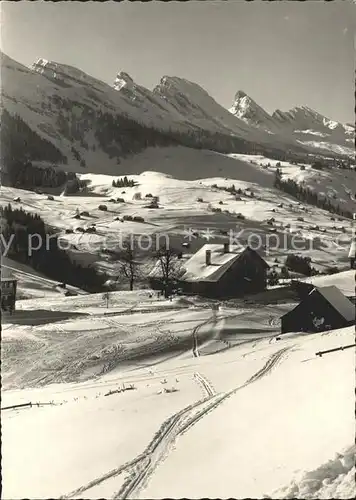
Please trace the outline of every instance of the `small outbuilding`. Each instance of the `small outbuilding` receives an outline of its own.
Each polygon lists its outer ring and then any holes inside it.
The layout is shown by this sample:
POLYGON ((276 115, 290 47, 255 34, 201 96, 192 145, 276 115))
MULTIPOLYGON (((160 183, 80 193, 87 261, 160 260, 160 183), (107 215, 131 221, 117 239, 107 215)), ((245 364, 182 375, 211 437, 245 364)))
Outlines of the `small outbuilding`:
POLYGON ((281 317, 281 333, 294 332, 318 332, 333 329, 341 328, 355 324, 355 305, 335 286, 327 286, 325 287, 316 287, 307 295, 306 295, 296 307, 281 317))
POLYGON ((7 267, 1 266, 1 293, 0 297, 1 305, 1 311, 9 311, 11 314, 15 309, 16 299, 17 279, 13 276, 11 272, 7 267))

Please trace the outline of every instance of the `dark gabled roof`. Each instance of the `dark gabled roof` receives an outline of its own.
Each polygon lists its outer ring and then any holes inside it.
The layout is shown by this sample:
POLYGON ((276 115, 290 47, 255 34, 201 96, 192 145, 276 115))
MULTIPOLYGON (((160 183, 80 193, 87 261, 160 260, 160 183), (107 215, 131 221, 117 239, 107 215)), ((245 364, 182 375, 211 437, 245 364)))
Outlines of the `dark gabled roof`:
POLYGON ((339 314, 347 321, 351 321, 355 320, 355 307, 349 299, 335 286, 328 286, 326 287, 316 288, 310 292, 309 296, 315 293, 319 293, 339 314))
MULTIPOLYGON (((346 321, 351 322, 355 320, 355 305, 335 286, 329 286, 327 287, 316 287, 307 295, 301 300, 299 304, 289 311, 282 316, 282 318, 295 313, 302 305, 312 294, 318 294, 324 298, 333 308, 336 311, 343 317, 346 321)), ((300 314, 304 314, 301 311, 300 314)))

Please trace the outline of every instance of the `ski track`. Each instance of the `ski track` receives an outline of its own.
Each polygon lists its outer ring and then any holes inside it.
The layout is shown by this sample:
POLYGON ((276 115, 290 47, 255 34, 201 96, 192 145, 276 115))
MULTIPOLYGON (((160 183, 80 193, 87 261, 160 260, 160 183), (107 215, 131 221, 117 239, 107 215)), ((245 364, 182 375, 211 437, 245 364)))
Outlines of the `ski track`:
POLYGON ((295 346, 289 346, 281 349, 271 355, 263 367, 258 371, 243 384, 225 393, 216 393, 212 385, 204 376, 197 372, 194 375, 195 379, 203 386, 207 396, 183 409, 166 420, 159 429, 153 439, 144 452, 134 459, 114 469, 65 495, 61 496, 60 499, 70 499, 98 485, 104 481, 125 472, 130 473, 129 477, 119 491, 112 496, 112 499, 117 500, 132 498, 136 498, 139 491, 147 484, 146 481, 155 469, 168 453, 170 445, 172 445, 177 437, 185 432, 208 413, 216 408, 228 398, 240 390, 257 381, 269 373, 279 362, 288 350, 292 349, 295 346))
POLYGON ((212 396, 216 395, 216 392, 211 383, 203 376, 198 372, 197 371, 194 375, 194 377, 202 387, 205 392, 206 392, 207 396, 212 396))

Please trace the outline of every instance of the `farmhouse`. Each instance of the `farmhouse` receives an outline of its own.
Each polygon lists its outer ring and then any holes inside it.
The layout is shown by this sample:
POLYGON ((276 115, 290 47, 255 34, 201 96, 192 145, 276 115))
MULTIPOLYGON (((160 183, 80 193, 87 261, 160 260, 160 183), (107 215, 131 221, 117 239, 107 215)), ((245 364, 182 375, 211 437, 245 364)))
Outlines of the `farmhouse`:
MULTIPOLYGON (((237 297, 260 292, 266 288, 266 274, 269 267, 262 257, 255 251, 248 247, 225 244, 206 244, 190 258, 182 264, 179 275, 177 279, 179 288, 186 294, 194 294, 212 298, 220 298, 237 297)), ((157 274, 157 266, 155 272, 157 274)))
POLYGON ((307 332, 317 332, 345 327, 355 323, 355 305, 335 286, 325 286, 327 287, 314 288, 308 295, 307 294, 295 308, 284 315, 281 319, 281 333, 302 331, 307 332))
POLYGON ((16 299, 16 295, 17 281, 11 273, 8 268, 1 266, 1 295, 0 293, 1 309, 3 311, 8 311, 13 312, 15 308, 16 299))

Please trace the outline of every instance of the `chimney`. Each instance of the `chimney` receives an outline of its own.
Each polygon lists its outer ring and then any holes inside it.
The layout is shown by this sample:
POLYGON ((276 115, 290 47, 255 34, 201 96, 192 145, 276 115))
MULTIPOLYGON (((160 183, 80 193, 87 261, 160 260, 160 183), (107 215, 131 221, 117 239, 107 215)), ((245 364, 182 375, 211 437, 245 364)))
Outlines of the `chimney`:
POLYGON ((227 242, 225 242, 223 246, 223 252, 225 253, 229 253, 229 243, 227 242))
POLYGON ((211 250, 206 250, 206 264, 208 267, 211 263, 211 250))

